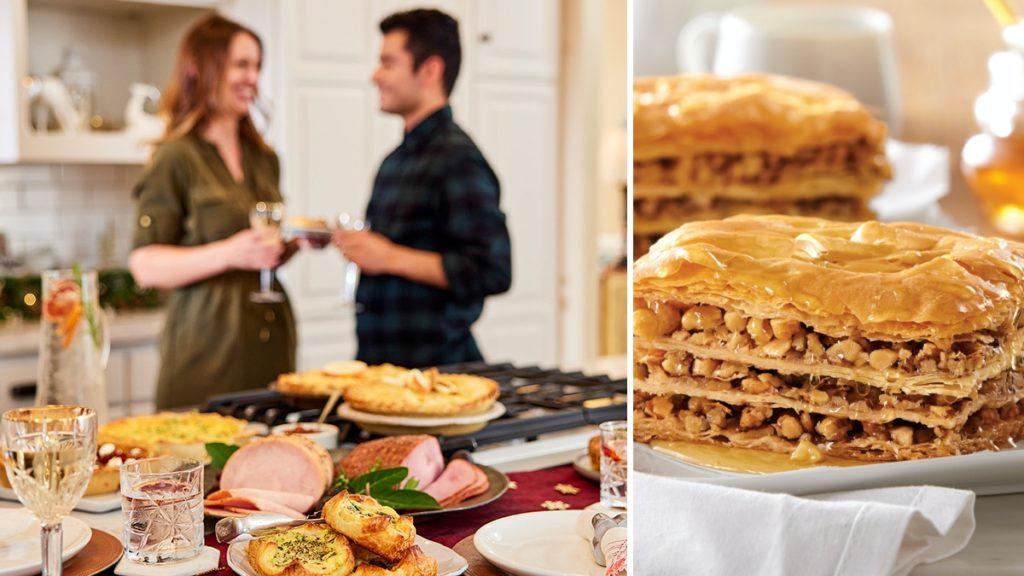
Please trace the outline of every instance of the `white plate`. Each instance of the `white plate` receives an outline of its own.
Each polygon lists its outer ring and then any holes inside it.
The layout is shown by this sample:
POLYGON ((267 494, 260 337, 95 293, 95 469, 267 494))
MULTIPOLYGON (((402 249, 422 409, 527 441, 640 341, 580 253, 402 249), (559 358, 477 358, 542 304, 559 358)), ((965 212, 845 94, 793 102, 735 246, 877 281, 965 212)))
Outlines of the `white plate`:
POLYGON ((591 546, 576 533, 576 523, 581 512, 577 510, 532 512, 501 518, 481 527, 474 536, 474 546, 483 557, 503 570, 517 576, 603 576, 604 569, 595 563, 591 546))
POLYGON ((882 221, 905 220, 917 215, 936 203, 949 192, 949 160, 950 153, 948 148, 927 144, 912 144, 888 139, 886 147, 886 154, 893 167, 893 179, 885 185, 881 193, 870 201, 870 206, 882 221))
POLYGON ((848 467, 814 467, 800 470, 766 474, 753 474, 722 471, 685 462, 671 453, 655 449, 646 444, 635 443, 633 456, 636 471, 740 488, 797 495, 892 486, 929 484, 971 490, 980 495, 986 495, 1024 492, 1024 447, 993 452, 989 451, 964 455, 895 462, 888 462, 848 467))
POLYGON ((595 482, 600 482, 600 471, 592 469, 589 454, 586 450, 575 458, 573 462, 574 469, 580 474, 586 478, 595 482))
MULTIPOLYGON (((417 536, 415 542, 423 551, 427 555, 435 559, 438 564, 437 576, 458 576, 468 569, 468 561, 453 550, 436 542, 417 536)), ((229 567, 242 576, 260 576, 252 567, 248 561, 247 550, 250 540, 243 541, 236 541, 229 545, 227 553, 227 559, 229 567)))
POLYGON ((360 411, 353 408, 346 402, 338 408, 337 413, 339 417, 357 423, 379 424, 410 427, 425 427, 474 424, 486 422, 502 416, 505 412, 505 406, 499 402, 495 402, 489 410, 483 413, 463 416, 433 417, 383 415, 360 411))
MULTIPOLYGON (((38 522, 26 508, 0 510, 0 576, 25 576, 38 574, 41 564, 40 531, 38 522)), ((72 517, 63 519, 63 547, 62 560, 67 561, 85 547, 91 538, 91 529, 82 521, 72 517)))
MULTIPOLYGON (((121 499, 119 491, 116 491, 111 493, 105 494, 86 496, 82 497, 73 509, 81 511, 93 513, 103 513, 121 509, 121 499)), ((15 501, 19 501, 17 496, 13 489, 4 487, 0 487, 0 499, 15 501)))

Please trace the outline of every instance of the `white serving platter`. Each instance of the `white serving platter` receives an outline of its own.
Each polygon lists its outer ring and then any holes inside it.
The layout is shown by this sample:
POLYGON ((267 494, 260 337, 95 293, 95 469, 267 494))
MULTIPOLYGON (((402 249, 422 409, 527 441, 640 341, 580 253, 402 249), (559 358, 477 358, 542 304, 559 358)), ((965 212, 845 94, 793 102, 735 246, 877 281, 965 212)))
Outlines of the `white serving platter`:
MULTIPOLYGON (((121 497, 119 492, 117 491, 111 493, 105 494, 86 496, 82 497, 76 505, 75 510, 93 513, 103 513, 121 509, 121 497)), ((8 500, 18 502, 18 497, 12 488, 0 487, 0 499, 8 500)))
MULTIPOLYGON (((434 558, 438 564, 437 576, 458 576, 468 569, 468 561, 450 548, 436 542, 417 536, 415 542, 427 556, 434 558)), ((243 576, 260 576, 253 568, 248 559, 247 550, 250 540, 236 541, 229 545, 227 553, 228 566, 237 573, 243 576)))
POLYGON ((755 474, 725 471, 701 466, 684 461, 673 453, 635 442, 633 455, 634 469, 641 472, 746 489, 798 495, 905 485, 936 485, 971 490, 978 495, 988 495, 1024 492, 1024 447, 954 456, 895 462, 888 462, 847 467, 820 466, 798 470, 765 474, 755 474))

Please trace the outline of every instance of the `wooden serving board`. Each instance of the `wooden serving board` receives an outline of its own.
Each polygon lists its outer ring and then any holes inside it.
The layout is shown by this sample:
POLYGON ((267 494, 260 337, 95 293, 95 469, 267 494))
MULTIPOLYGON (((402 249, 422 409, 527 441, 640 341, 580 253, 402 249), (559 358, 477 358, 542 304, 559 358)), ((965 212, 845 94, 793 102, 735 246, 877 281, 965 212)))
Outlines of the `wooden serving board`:
POLYGON ((473 536, 471 535, 458 542, 453 548, 455 551, 466 559, 468 563, 468 568, 464 574, 467 576, 507 576, 507 573, 501 570, 490 563, 476 550, 473 541, 473 536))
POLYGON ((100 573, 114 566, 120 559, 123 553, 123 547, 121 541, 109 533, 92 528, 92 536, 89 542, 80 552, 63 564, 63 576, 92 576, 100 573))

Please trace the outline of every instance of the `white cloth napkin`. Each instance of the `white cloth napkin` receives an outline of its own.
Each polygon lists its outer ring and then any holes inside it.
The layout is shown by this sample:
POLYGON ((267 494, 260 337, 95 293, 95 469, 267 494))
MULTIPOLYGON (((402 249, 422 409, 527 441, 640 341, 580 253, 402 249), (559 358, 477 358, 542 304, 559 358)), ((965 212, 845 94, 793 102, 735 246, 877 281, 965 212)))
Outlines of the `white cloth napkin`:
POLYGON ((119 576, 192 576, 215 570, 219 567, 220 557, 220 552, 216 549, 205 545, 199 555, 192 559, 162 564, 145 564, 132 561, 123 556, 115 569, 115 574, 119 576))
POLYGON ((898 487, 827 494, 806 498, 737 489, 646 474, 637 472, 634 476, 634 509, 630 517, 634 527, 634 566, 636 574, 751 575, 826 575, 837 576, 886 575, 905 576, 916 564, 936 561, 958 552, 966 545, 974 531, 974 492, 929 486, 898 487))

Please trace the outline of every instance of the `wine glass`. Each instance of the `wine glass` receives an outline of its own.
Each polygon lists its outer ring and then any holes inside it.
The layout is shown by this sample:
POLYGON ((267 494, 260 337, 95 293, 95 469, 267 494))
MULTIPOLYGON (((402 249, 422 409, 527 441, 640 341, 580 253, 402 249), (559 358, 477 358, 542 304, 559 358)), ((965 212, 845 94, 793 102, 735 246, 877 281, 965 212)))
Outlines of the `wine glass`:
MULTIPOLYGON (((341 293, 342 302, 347 305, 355 304, 356 292, 360 271, 358 266, 355 262, 345 259, 343 282, 341 293)), ((360 231, 371 229, 369 221, 354 217, 347 213, 340 213, 336 219, 338 228, 345 230, 360 231)))
MULTIPOLYGON (((276 244, 282 242, 280 230, 284 217, 284 204, 279 202, 267 202, 259 201, 250 212, 250 223, 253 229, 262 235, 268 244, 276 244)), ((284 301, 284 294, 273 290, 274 274, 274 269, 270 268, 260 269, 260 290, 250 294, 250 301, 258 303, 278 303, 284 301)))
POLYGON ((62 519, 67 516, 82 496, 92 475, 96 455, 97 429, 96 411, 87 407, 50 405, 41 407, 16 409, 5 412, 0 419, 0 428, 3 434, 3 458, 8 479, 18 498, 37 518, 41 523, 42 576, 60 576, 62 568, 62 519))

